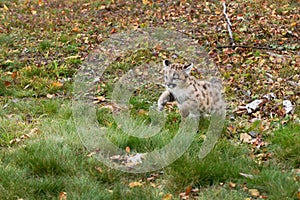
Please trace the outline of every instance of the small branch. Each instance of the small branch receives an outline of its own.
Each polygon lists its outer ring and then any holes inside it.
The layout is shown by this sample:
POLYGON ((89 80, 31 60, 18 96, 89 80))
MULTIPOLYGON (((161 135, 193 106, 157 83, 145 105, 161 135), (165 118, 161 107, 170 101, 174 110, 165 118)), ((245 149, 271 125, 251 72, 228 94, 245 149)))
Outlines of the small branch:
POLYGON ((227 24, 227 28, 229 33, 230 40, 230 44, 231 46, 235 46, 235 44, 232 33, 231 27, 232 25, 228 16, 226 12, 226 4, 227 3, 223 2, 223 13, 227 21, 226 20, 227 24))
POLYGON ((282 50, 281 50, 269 47, 258 46, 254 46, 240 45, 226 45, 228 46, 224 45, 226 46, 217 46, 216 48, 222 49, 223 48, 238 48, 236 47, 240 48, 244 48, 259 49, 265 50, 278 51, 284 51, 282 50))

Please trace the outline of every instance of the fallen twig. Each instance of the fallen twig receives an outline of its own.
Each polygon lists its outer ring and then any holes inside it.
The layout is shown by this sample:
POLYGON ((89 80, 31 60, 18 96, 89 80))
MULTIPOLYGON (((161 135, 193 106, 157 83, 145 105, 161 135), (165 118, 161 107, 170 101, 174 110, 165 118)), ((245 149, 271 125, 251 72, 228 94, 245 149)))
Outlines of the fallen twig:
POLYGON ((256 46, 240 45, 226 45, 224 46, 218 46, 216 47, 220 49, 225 48, 238 48, 236 47, 240 48, 244 48, 259 49, 265 50, 280 51, 285 51, 283 50, 278 49, 274 48, 261 46, 256 46))
POLYGON ((235 46, 235 44, 232 33, 231 27, 232 25, 228 16, 226 12, 226 4, 227 3, 223 2, 223 13, 227 21, 225 22, 227 22, 227 26, 229 34, 230 40, 230 44, 231 46, 235 46))

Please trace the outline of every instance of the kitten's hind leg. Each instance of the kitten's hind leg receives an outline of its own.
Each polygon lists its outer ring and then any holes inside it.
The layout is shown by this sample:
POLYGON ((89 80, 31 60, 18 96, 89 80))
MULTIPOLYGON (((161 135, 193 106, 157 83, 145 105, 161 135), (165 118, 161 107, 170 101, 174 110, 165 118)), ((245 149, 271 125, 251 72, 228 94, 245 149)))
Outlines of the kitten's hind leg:
POLYGON ((174 96, 168 91, 164 91, 166 92, 163 92, 158 101, 158 110, 161 111, 162 111, 167 102, 170 102, 175 100, 174 96))

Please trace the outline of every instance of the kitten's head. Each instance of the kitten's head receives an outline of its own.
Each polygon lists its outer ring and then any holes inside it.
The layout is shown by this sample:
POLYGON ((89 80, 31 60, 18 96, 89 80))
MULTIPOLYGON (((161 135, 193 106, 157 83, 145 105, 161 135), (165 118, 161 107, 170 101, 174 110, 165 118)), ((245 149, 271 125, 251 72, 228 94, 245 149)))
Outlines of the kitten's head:
POLYGON ((184 65, 182 64, 172 63, 168 60, 164 60, 163 62, 164 70, 164 79, 166 87, 172 89, 176 87, 180 87, 184 86, 192 68, 193 68, 193 64, 184 65))

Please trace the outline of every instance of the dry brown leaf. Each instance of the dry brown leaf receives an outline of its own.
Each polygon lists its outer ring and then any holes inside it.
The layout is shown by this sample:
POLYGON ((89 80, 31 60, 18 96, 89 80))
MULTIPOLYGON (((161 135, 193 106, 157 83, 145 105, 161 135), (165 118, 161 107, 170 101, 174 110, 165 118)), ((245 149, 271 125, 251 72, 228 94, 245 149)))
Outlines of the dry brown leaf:
POLYGON ((188 186, 186 189, 185 194, 188 195, 189 195, 192 189, 192 186, 188 186))
POLYGON ((11 82, 9 81, 4 81, 4 85, 7 87, 11 85, 11 82))
POLYGON ((102 173, 102 168, 100 167, 95 167, 96 170, 100 173, 102 173))
POLYGON ((17 75, 17 72, 16 71, 12 73, 11 76, 12 79, 15 79, 17 75))
POLYGON ((94 104, 104 102, 106 100, 105 97, 101 96, 96 96, 98 97, 95 97, 93 102, 94 104))
POLYGON ((59 195, 59 200, 67 200, 67 193, 65 192, 60 192, 59 195))
POLYGON ((146 0, 142 0, 142 3, 145 5, 152 5, 152 1, 146 0))
POLYGON ((18 138, 16 138, 12 140, 9 142, 11 145, 14 144, 24 141, 24 140, 32 137, 38 134, 39 132, 40 134, 40 130, 37 128, 33 128, 33 130, 32 128, 28 134, 25 134, 21 136, 18 138))
POLYGON ((229 182, 229 187, 231 188, 235 188, 236 186, 236 184, 232 182, 229 182))
POLYGON ((146 115, 148 112, 146 110, 142 109, 141 108, 138 112, 138 115, 146 115))
POLYGON ((73 32, 78 33, 79 32, 79 28, 80 27, 76 26, 72 29, 73 32))
POLYGON ((110 32, 110 34, 116 33, 118 31, 114 28, 112 28, 110 32))
POLYGON ((297 26, 297 22, 294 22, 289 25, 292 27, 293 27, 297 26))
POLYGON ((130 147, 128 145, 125 149, 126 152, 129 153, 130 153, 130 147))
POLYGON ((41 6, 43 5, 43 0, 38 0, 38 5, 41 6))

